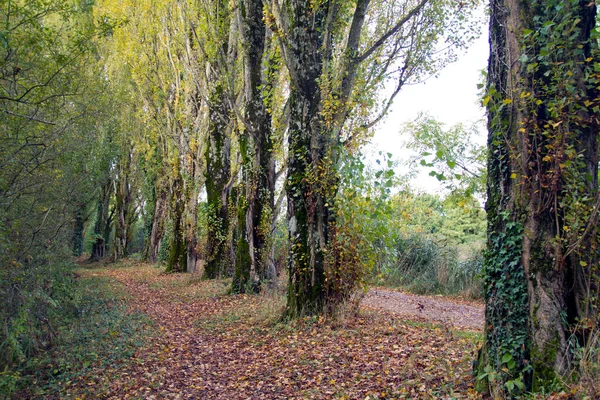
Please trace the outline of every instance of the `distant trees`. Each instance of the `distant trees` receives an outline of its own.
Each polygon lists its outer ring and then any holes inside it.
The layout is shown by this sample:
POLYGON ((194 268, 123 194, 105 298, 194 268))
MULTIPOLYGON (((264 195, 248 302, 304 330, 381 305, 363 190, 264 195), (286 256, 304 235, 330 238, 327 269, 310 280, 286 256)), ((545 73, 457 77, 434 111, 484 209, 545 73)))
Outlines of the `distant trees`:
POLYGON ((573 349, 586 344, 598 317, 598 154, 598 39, 596 29, 596 8, 594 2, 572 0, 519 2, 520 1, 491 1, 491 19, 490 26, 491 54, 488 70, 487 94, 484 101, 488 109, 489 147, 488 170, 488 257, 485 270, 486 312, 485 342, 479 364, 480 380, 489 381, 498 395, 543 387, 576 369, 573 349))

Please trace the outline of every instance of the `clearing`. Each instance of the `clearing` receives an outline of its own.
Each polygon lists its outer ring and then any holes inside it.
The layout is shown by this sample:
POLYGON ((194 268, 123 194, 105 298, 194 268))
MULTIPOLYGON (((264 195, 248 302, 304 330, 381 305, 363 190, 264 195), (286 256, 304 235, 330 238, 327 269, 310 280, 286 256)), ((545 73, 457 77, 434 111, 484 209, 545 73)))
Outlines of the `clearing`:
POLYGON ((341 320, 333 321, 322 318, 309 318, 288 324, 277 321, 284 303, 281 295, 226 295, 229 281, 203 281, 192 275, 165 275, 155 267, 139 263, 129 262, 119 267, 88 266, 79 270, 80 279, 103 279, 120 285, 127 294, 127 313, 147 315, 150 327, 142 343, 130 356, 113 363, 93 362, 78 376, 60 384, 60 398, 151 399, 319 399, 342 398, 360 399, 397 398, 480 398, 473 388, 475 381, 471 374, 471 365, 481 338, 482 306, 431 297, 416 296, 380 289, 373 290, 366 296, 362 310, 356 316, 349 312, 341 320))

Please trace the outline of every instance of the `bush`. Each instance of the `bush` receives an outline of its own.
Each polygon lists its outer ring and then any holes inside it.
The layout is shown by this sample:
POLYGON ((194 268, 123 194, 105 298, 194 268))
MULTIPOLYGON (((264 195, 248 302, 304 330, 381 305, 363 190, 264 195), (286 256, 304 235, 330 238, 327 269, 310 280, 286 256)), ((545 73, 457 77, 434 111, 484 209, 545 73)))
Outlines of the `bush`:
POLYGON ((42 259, 40 260, 28 260, 22 263, 15 260, 9 261, 9 267, 0 269, 0 298, 4 298, 4 304, 0 311, 0 317, 4 328, 0 332, 0 370, 6 370, 20 366, 39 351, 49 347, 56 336, 56 330, 57 320, 72 315, 76 312, 74 305, 74 281, 73 266, 68 263, 42 259))
MULTIPOLYGON (((9 340, 3 337, 3 343, 11 346, 3 346, 3 357, 12 352, 14 360, 0 369, 0 399, 9 398, 15 395, 21 398, 54 398, 65 397, 65 382, 75 382, 87 373, 95 365, 113 365, 133 355, 136 349, 143 344, 150 322, 146 316, 127 312, 124 301, 125 293, 120 287, 104 278, 94 276, 80 277, 73 272, 72 265, 51 264, 46 267, 48 271, 52 270, 54 292, 50 292, 53 301, 46 301, 46 323, 38 323, 41 309, 29 301, 21 305, 20 310, 36 310, 28 317, 24 311, 11 320, 9 340), (32 342, 46 340, 45 345, 35 348, 32 342), (62 274, 65 278, 63 282, 59 281, 62 274), (49 338, 46 329, 51 332, 49 338)), ((40 295, 27 294, 28 299, 40 301, 40 295)))

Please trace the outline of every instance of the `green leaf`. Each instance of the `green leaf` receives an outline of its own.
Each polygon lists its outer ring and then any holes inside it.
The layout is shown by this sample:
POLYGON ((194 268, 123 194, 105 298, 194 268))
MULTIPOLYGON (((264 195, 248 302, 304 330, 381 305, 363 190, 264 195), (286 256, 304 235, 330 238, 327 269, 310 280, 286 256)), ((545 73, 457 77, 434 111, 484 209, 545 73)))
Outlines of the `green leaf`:
POLYGON ((525 390, 525 384, 520 380, 513 380, 514 384, 519 388, 517 389, 524 390, 525 390))
POLYGON ((7 37, 5 33, 6 32, 0 31, 0 41, 5 49, 9 48, 8 47, 8 42, 7 37))
POLYGON ((512 360, 513 360, 513 358, 512 354, 508 353, 502 357, 502 363, 507 363, 512 360))

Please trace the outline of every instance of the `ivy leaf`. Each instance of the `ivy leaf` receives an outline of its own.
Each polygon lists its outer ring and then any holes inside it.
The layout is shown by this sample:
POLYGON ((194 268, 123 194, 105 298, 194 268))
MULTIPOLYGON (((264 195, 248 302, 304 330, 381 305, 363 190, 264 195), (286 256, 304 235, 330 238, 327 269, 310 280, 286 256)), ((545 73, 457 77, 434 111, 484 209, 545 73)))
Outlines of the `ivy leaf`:
POLYGON ((511 392, 513 391, 515 386, 513 381, 507 381, 505 384, 505 385, 509 392, 511 392))

